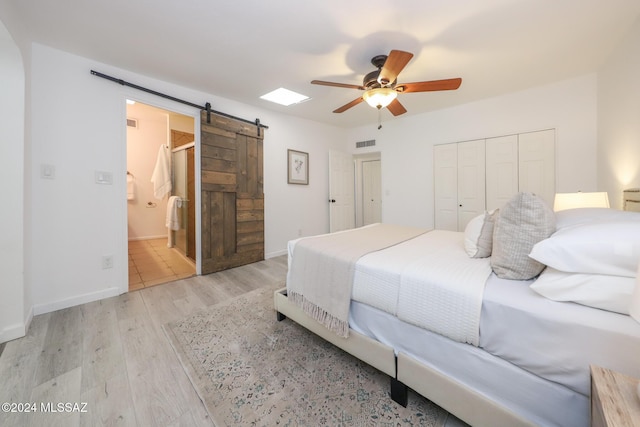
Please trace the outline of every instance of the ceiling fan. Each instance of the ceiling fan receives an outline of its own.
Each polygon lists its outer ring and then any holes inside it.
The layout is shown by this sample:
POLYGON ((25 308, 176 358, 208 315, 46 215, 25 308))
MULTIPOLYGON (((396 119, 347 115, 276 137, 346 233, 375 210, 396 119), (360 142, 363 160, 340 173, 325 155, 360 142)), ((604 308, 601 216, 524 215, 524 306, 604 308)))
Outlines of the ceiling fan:
POLYGON ((379 110, 386 107, 395 117, 408 112, 397 98, 398 93, 422 92, 433 91, 454 90, 459 88, 462 79, 458 78, 397 84, 398 75, 413 57, 413 53, 397 50, 391 50, 389 55, 378 55, 372 58, 371 63, 378 69, 365 75, 362 85, 346 84, 316 80, 310 81, 313 84, 361 90, 365 91, 362 96, 336 109, 333 113, 341 113, 365 101, 370 105, 379 110))

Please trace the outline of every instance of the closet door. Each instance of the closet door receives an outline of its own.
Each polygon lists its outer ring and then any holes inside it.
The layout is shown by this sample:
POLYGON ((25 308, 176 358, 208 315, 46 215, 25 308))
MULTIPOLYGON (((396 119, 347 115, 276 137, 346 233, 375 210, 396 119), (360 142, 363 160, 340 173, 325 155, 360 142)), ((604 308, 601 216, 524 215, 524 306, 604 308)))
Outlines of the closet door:
POLYGON ((437 229, 457 231, 458 223, 457 210, 458 212, 458 201, 457 190, 458 186, 457 177, 457 144, 434 145, 434 187, 435 227, 437 229))
POLYGON ((485 140, 472 141, 462 142, 457 144, 457 166, 458 184, 457 188, 458 206, 458 212, 457 231, 464 231, 467 224, 471 219, 483 213, 485 209, 485 140))
POLYGON ((517 135, 509 135, 509 136, 490 138, 486 140, 486 210, 491 210, 502 207, 511 197, 518 193, 518 139, 517 135))
POLYGON ((238 266, 264 260, 264 206, 263 183, 263 128, 258 136, 258 128, 243 122, 211 114, 211 123, 207 123, 205 111, 201 116, 201 216, 202 275, 238 266))
POLYGON ((519 157, 519 191, 532 192, 538 195, 552 208, 555 195, 555 129, 548 130, 526 133, 518 135, 519 157))

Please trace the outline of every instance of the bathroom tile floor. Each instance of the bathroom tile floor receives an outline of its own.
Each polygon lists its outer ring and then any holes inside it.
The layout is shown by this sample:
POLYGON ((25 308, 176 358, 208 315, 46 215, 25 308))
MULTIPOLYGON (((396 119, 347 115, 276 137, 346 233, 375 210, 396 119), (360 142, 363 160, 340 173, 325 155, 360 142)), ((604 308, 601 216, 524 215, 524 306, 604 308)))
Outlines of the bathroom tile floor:
POLYGON ((129 257, 129 291, 136 290, 184 278, 195 275, 195 265, 184 257, 175 249, 167 247, 167 239, 150 239, 152 240, 129 241, 128 247, 129 257))

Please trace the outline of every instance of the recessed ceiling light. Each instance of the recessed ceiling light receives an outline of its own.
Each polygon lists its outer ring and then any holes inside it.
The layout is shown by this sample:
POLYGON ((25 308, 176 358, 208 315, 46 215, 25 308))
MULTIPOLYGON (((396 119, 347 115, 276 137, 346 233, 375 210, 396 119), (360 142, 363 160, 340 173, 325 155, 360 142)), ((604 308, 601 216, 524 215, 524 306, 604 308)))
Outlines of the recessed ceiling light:
POLYGON ((283 105, 287 106, 305 101, 311 98, 309 97, 289 90, 284 88, 280 88, 259 97, 262 99, 283 105))

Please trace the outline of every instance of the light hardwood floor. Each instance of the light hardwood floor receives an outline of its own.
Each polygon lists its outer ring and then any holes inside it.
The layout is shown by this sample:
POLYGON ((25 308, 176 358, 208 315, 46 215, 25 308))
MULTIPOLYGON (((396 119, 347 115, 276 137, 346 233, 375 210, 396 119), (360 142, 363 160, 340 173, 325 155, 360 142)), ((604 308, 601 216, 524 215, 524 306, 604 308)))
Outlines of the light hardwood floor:
POLYGON ((0 412, 0 426, 212 426, 211 421, 162 330, 162 325, 257 288, 284 281, 287 269, 286 255, 206 276, 197 276, 34 317, 26 337, 6 343, 0 357, 0 402, 35 403, 39 412, 23 414, 0 412), (86 413, 40 413, 41 403, 86 404, 86 413))

